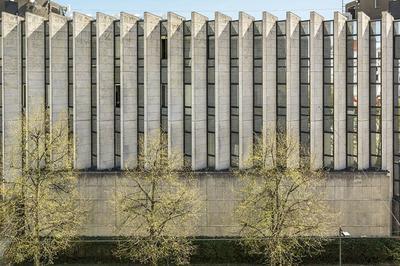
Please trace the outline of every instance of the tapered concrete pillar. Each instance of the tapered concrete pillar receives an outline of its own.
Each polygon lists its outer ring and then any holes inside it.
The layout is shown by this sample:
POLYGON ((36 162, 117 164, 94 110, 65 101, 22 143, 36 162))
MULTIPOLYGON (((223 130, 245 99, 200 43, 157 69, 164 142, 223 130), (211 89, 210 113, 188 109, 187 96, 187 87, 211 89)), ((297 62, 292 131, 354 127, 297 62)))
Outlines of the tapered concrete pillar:
POLYGON ((87 169, 91 167, 91 27, 90 23, 92 19, 91 17, 75 12, 73 16, 73 62, 74 76, 73 99, 74 108, 73 109, 74 145, 75 149, 74 160, 74 165, 76 169, 87 169))
POLYGON ((276 80, 277 49, 276 38, 276 23, 278 18, 267 12, 263 12, 263 137, 264 145, 270 147, 275 145, 276 137, 276 132, 277 104, 276 99, 277 95, 276 80))
POLYGON ((200 170, 207 167, 207 91, 206 93, 207 85, 207 22, 208 18, 193 11, 191 16, 192 30, 191 40, 192 62, 192 170, 200 170))
POLYGON ((215 113, 215 120, 216 130, 215 134, 216 138, 216 170, 222 170, 230 168, 230 22, 231 18, 221 13, 217 12, 215 14, 215 113))
POLYGON ((339 12, 335 12, 334 19, 334 170, 342 170, 346 168, 346 77, 346 17, 339 12))
POLYGON ((50 59, 50 87, 49 94, 50 116, 50 129, 52 129, 55 123, 60 124, 61 122, 63 127, 67 128, 68 124, 68 18, 54 13, 49 14, 49 41, 50 45, 49 49, 50 59))
POLYGON ((369 168, 370 143, 369 124, 369 49, 369 22, 370 20, 368 16, 362 12, 358 12, 358 17, 358 170, 364 170, 369 168))
POLYGON ((114 33, 113 22, 115 18, 98 12, 96 17, 97 27, 96 26, 97 33, 97 110, 97 167, 99 170, 110 169, 114 167, 114 85, 114 42, 113 37, 114 33))
POLYGON ((20 24, 22 19, 8 13, 2 12, 2 21, 1 25, 2 37, 1 58, 2 56, 2 83, 3 87, 2 94, 2 100, 3 106, 2 110, 3 126, 2 142, 3 146, 2 152, 3 164, 3 175, 6 180, 10 180, 14 176, 15 172, 11 168, 11 163, 17 164, 17 168, 21 163, 21 158, 17 155, 21 153, 21 113, 22 109, 21 98, 21 30, 20 24))
POLYGON ((253 154, 253 24, 254 18, 244 12, 240 12, 239 15, 239 168, 248 168, 250 156, 253 154))
MULTIPOLYGON (((26 116, 27 121, 43 112, 45 105, 45 59, 45 35, 44 18, 40 16, 29 13, 26 13, 25 19, 26 39, 26 116)), ((44 117, 35 117, 41 119, 44 117)))
POLYGON ((173 153, 182 155, 182 159, 177 166, 183 165, 184 143, 183 145, 184 138, 183 119, 184 115, 183 82, 183 24, 184 18, 169 11, 167 19, 168 21, 167 27, 168 33, 168 152, 171 156, 173 153))
POLYGON ((144 150, 146 155, 148 142, 153 138, 157 138, 160 133, 160 55, 160 22, 161 18, 147 12, 144 15, 144 150))
POLYGON ((299 84, 299 73, 300 67, 299 56, 299 27, 300 17, 288 11, 286 19, 287 49, 287 121, 287 135, 291 142, 299 146, 292 153, 288 155, 288 167, 296 167, 299 165, 300 153, 300 118, 299 114, 300 110, 300 103, 299 99, 300 95, 299 84))
POLYGON ((383 12, 382 15, 382 76, 382 169, 393 172, 393 22, 394 18, 389 12, 383 12))
POLYGON ((323 168, 323 90, 323 24, 324 18, 320 15, 314 12, 311 12, 310 17, 310 93, 310 119, 311 123, 310 134, 310 156, 312 169, 319 169, 323 168))
POLYGON ((125 13, 121 13, 120 18, 120 29, 121 73, 121 152, 121 169, 131 169, 137 166, 137 95, 137 31, 137 23, 139 19, 138 17, 125 13))

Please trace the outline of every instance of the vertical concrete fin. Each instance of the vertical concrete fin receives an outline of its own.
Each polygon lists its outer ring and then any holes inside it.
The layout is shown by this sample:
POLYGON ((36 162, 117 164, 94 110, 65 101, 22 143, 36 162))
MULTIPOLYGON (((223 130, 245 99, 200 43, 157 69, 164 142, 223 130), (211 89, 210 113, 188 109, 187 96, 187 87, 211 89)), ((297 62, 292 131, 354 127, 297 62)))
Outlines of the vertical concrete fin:
POLYGON ((346 95, 346 73, 346 22, 347 18, 339 12, 335 12, 334 17, 334 170, 342 170, 346 168, 346 95))
POLYGON ((382 169, 390 171, 392 174, 393 166, 393 108, 392 108, 394 96, 393 95, 393 24, 394 18, 389 12, 383 12, 382 15, 382 82, 382 169))
POLYGON ((192 27, 191 32, 192 72, 192 170, 200 170, 207 167, 207 88, 207 24, 208 18, 195 12, 192 12, 191 17, 191 23, 192 27))
MULTIPOLYGON (((287 122, 287 135, 295 145, 299 145, 300 141, 300 123, 299 116, 300 106, 299 99, 300 95, 299 84, 299 64, 300 66, 299 57, 299 29, 300 17, 288 11, 286 21, 287 47, 287 109, 286 107, 287 112, 286 116, 287 122)), ((298 167, 300 160, 300 146, 292 153, 288 155, 288 167, 298 167)))
POLYGON ((29 13, 26 13, 25 17, 26 23, 25 22, 26 36, 26 105, 26 118, 27 120, 31 119, 33 114, 42 111, 45 106, 45 90, 46 92, 45 83, 45 33, 44 18, 40 16, 29 13))
POLYGON ((217 11, 215 14, 215 124, 216 126, 215 131, 216 142, 215 140, 216 163, 216 170, 222 170, 230 168, 230 51, 230 24, 231 18, 217 11))
POLYGON ((182 158, 177 166, 183 165, 184 143, 183 145, 184 137, 184 125, 183 121, 184 117, 183 81, 183 24, 184 18, 170 11, 167 16, 168 43, 167 48, 168 46, 168 152, 170 156, 173 154, 179 154, 182 158))
POLYGON ((96 17, 97 43, 97 109, 97 166, 99 170, 110 169, 114 167, 115 152, 114 151, 114 140, 115 136, 114 131, 114 111, 115 107, 114 102, 114 28, 113 23, 115 19, 114 17, 101 13, 97 13, 96 17))
POLYGON ((11 163, 15 164, 19 167, 22 159, 18 156, 21 152, 21 112, 22 110, 21 95, 21 31, 20 24, 22 19, 18 17, 5 12, 1 13, 2 21, 1 25, 2 39, 1 55, 2 61, 2 104, 2 132, 2 155, 3 177, 7 180, 11 180, 16 173, 15 169, 11 169, 11 163))
POLYGON ((138 145, 137 134, 137 93, 138 89, 137 84, 137 23, 139 19, 138 17, 125 13, 120 13, 120 31, 121 71, 121 154, 121 169, 131 169, 137 167, 137 149, 138 145))
POLYGON ((77 169, 87 169, 91 167, 91 24, 92 18, 88 16, 75 12, 74 11, 73 18, 73 65, 74 71, 73 108, 74 145, 75 149, 74 160, 74 167, 77 169))
MULTIPOLYGON (((49 100, 50 114, 50 130, 52 133, 52 129, 55 123, 62 123, 66 129, 68 125, 68 18, 54 13, 49 14, 49 42, 50 72, 49 70, 50 78, 49 100)), ((66 133, 66 139, 68 136, 66 133)))
MULTIPOLYGON (((277 17, 267 12, 263 12, 263 45, 262 43, 263 51, 263 61, 262 65, 263 69, 263 138, 264 144, 268 147, 275 146, 276 134, 277 103, 276 102, 277 93, 276 82, 277 46, 276 41, 276 23, 278 19, 277 17)), ((268 161, 268 165, 272 165, 272 161, 268 161)))
POLYGON ((312 169, 319 169, 323 167, 323 146, 324 142, 323 133, 323 59, 323 25, 324 17, 323 17, 315 12, 310 12, 310 41, 309 43, 310 47, 309 52, 310 50, 310 119, 311 123, 310 134, 310 156, 312 169))
POLYGON ((239 14, 239 87, 239 168, 248 168, 250 165, 250 158, 253 152, 253 25, 254 17, 251 16, 241 11, 239 14))
POLYGON ((160 49, 160 22, 162 18, 147 12, 144 15, 144 91, 144 153, 147 154, 147 147, 150 140, 157 137, 160 133, 160 105, 161 101, 160 96, 160 56, 161 58, 160 49))
POLYGON ((369 93, 370 89, 369 84, 369 24, 370 18, 362 12, 358 12, 358 19, 358 170, 364 170, 369 168, 370 154, 369 114, 369 93))

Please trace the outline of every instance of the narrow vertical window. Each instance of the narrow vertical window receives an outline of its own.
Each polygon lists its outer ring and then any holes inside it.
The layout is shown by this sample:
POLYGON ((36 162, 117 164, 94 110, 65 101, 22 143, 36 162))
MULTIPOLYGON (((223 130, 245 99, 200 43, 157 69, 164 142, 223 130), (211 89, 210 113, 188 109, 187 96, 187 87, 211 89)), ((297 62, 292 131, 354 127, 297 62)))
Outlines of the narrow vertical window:
MULTIPOLYGON (((160 92, 161 102, 160 110, 161 115, 160 119, 161 123, 161 131, 164 135, 164 137, 167 137, 168 129, 168 40, 167 21, 161 21, 160 24, 161 48, 160 70, 161 76, 160 92)), ((168 140, 165 140, 165 144, 166 142, 168 140)))
POLYGON ((358 168, 358 162, 357 158, 358 154, 358 38, 357 21, 348 21, 347 26, 346 63, 346 132, 347 166, 349 168, 358 168))
POLYGON ((286 47, 287 43, 286 34, 286 21, 278 21, 276 24, 276 28, 277 54, 276 52, 277 60, 277 70, 276 68, 277 77, 276 81, 277 89, 276 97, 277 105, 277 124, 276 126, 278 134, 286 133, 286 115, 287 111, 286 108, 287 102, 287 98, 286 63, 286 47))
POLYGON ((115 160, 114 165, 118 170, 121 166, 121 86, 120 82, 121 78, 120 71, 120 20, 114 22, 114 158, 115 160))
POLYGON ((138 142, 138 154, 139 158, 142 153, 143 147, 142 147, 144 140, 144 24, 143 20, 139 20, 137 24, 137 89, 138 87, 137 96, 137 106, 138 118, 137 122, 138 142))
POLYGON ((263 73, 262 58, 263 52, 262 29, 263 31, 262 21, 255 21, 253 27, 253 132, 254 136, 253 140, 254 146, 262 140, 263 122, 263 113, 262 115, 263 107, 263 73))
POLYGON ((239 61, 239 38, 239 21, 231 21, 230 24, 230 155, 231 167, 238 167, 239 163, 239 61))
POLYGON ((184 66, 184 89, 183 93, 184 97, 184 143, 185 166, 189 167, 191 166, 192 148, 192 95, 191 72, 191 36, 191 21, 184 21, 183 35, 184 33, 183 42, 184 66))
POLYGON ((310 146, 310 30, 309 32, 310 25, 310 21, 302 21, 300 24, 300 85, 300 127, 300 153, 302 161, 309 162, 310 146))
MULTIPOLYGON (((44 65, 45 69, 44 74, 44 108, 44 117, 45 134, 48 136, 50 133, 50 50, 49 29, 49 21, 47 20, 45 21, 44 22, 44 65)), ((47 141, 46 139, 44 145, 46 146, 48 145, 47 141)), ((51 154, 47 154, 48 156, 51 154)), ((48 158, 47 156, 46 161, 48 158)))
MULTIPOLYGON (((68 81, 68 131, 69 139, 70 143, 72 143, 73 135, 73 83, 74 85, 73 76, 73 21, 69 20, 67 25, 68 27, 68 81)), ((72 147, 69 148, 70 155, 71 157, 72 151, 72 147)))
POLYGON ((207 92, 206 90, 207 96, 207 165, 209 169, 215 168, 215 21, 208 21, 207 24, 207 92))
POLYGON ((323 135, 323 158, 324 168, 329 169, 334 169, 334 21, 325 21, 323 24, 323 135))
POLYGON ((369 98, 370 106, 370 122, 369 126, 370 130, 370 167, 376 169, 381 169, 382 163, 382 93, 381 66, 382 62, 381 43, 381 21, 370 21, 370 48, 369 52, 370 90, 369 98))
POLYGON ((50 85, 50 55, 49 28, 49 22, 48 20, 44 22, 44 52, 45 56, 44 60, 45 70, 44 74, 45 86, 44 90, 45 100, 45 107, 47 117, 49 115, 50 103, 50 95, 49 91, 50 85))
MULTIPOLYGON (((3 66, 2 53, 0 53, 0 169, 3 169, 3 145, 4 147, 3 140, 3 102, 2 98, 3 92, 3 78, 2 80, 3 66)), ((2 21, 0 18, 0 39, 2 39, 2 21)), ((0 171, 0 175, 4 176, 4 172, 0 171)))
POLYGON ((97 57, 96 26, 96 21, 92 21, 91 24, 91 160, 92 168, 97 168, 97 57))
MULTIPOLYGON (((27 98, 26 83, 26 35, 25 28, 26 30, 25 21, 21 21, 21 29, 20 27, 21 33, 20 31, 21 37, 21 90, 21 105, 22 103, 21 116, 22 120, 25 121, 26 115, 27 98)), ((22 155, 22 167, 26 167, 26 157, 24 152, 22 155)), ((22 147, 26 145, 26 140, 23 136, 21 143, 22 147)), ((24 127, 24 123, 22 123, 22 129, 23 133, 26 129, 24 127)))
MULTIPOLYGON (((393 96, 394 100, 393 105, 394 106, 393 111, 394 111, 393 118, 393 153, 394 157, 393 159, 394 163, 393 168, 393 188, 394 210, 396 216, 400 218, 400 21, 394 21, 394 59, 393 80, 394 84, 393 89, 393 96)), ((399 230, 395 235, 399 235, 399 230)))
POLYGON ((21 21, 21 33, 20 31, 21 37, 21 94, 22 112, 23 116, 25 115, 26 107, 26 46, 25 21, 21 21))

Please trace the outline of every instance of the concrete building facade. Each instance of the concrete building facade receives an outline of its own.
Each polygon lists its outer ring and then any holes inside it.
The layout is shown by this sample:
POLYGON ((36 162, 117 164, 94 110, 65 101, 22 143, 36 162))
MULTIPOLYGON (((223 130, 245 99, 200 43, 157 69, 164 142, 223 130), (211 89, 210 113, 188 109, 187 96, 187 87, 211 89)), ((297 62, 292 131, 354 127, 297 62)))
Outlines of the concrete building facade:
POLYGON ((150 139, 162 132, 167 139, 169 150, 182 153, 182 163, 205 176, 199 178, 199 185, 207 205, 202 222, 199 226, 202 235, 213 236, 234 235, 235 224, 223 203, 234 207, 237 197, 219 198, 238 181, 228 173, 230 169, 250 167, 247 160, 260 140, 266 142, 277 132, 286 132, 295 137, 302 146, 287 159, 293 168, 302 163, 310 163, 310 167, 330 172, 327 184, 322 188, 331 206, 343 213, 337 224, 350 228, 354 235, 385 236, 397 233, 397 221, 400 217, 400 22, 384 11, 381 20, 372 20, 363 13, 358 13, 358 20, 348 20, 343 14, 336 12, 333 20, 327 20, 313 11, 307 20, 289 12, 283 21, 264 11, 259 20, 240 11, 237 21, 217 11, 214 19, 193 12, 190 19, 169 12, 166 20, 148 12, 141 18, 125 13, 118 18, 99 13, 93 18, 76 12, 71 18, 51 13, 49 19, 29 13, 23 18, 3 12, 1 20, 1 69, 2 73, 1 138, 3 177, 10 177, 10 153, 19 147, 22 136, 12 137, 22 118, 29 119, 34 108, 44 107, 50 114, 50 123, 63 118, 73 141, 74 167, 82 172, 81 192, 95 202, 87 230, 89 236, 112 234, 98 218, 104 216, 108 227, 113 214, 106 205, 108 187, 116 186, 118 172, 136 166, 139 154, 145 154, 150 139))

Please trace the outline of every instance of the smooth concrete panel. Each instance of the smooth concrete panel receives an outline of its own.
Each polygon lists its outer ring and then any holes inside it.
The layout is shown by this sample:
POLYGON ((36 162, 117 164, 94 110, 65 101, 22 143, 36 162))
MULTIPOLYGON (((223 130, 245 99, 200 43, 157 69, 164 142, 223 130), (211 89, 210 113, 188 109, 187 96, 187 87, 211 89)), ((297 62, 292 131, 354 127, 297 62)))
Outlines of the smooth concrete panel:
POLYGON ((299 85, 299 78, 300 64, 299 59, 300 55, 299 46, 299 27, 300 17, 288 11, 286 19, 287 49, 287 121, 287 135, 295 145, 298 145, 298 148, 288 155, 288 167, 298 167, 300 162, 300 114, 300 103, 299 99, 300 95, 299 85))
POLYGON ((15 173, 11 168, 11 163, 13 162, 19 166, 21 162, 20 158, 14 155, 22 153, 20 145, 21 141, 21 113, 22 109, 21 96, 21 27, 20 27, 22 18, 4 12, 1 14, 2 18, 1 28, 2 36, 1 59, 2 57, 2 101, 3 105, 2 110, 2 129, 3 127, 2 141, 3 175, 6 180, 10 180, 15 173))
POLYGON ((160 95, 160 22, 161 18, 150 13, 146 12, 144 16, 144 88, 144 149, 146 154, 148 144, 151 139, 157 138, 160 133, 160 104, 161 102, 160 95))
POLYGON ((129 169, 137 166, 137 149, 138 145, 137 138, 137 59, 137 23, 139 19, 138 17, 125 13, 121 13, 120 18, 120 30, 121 72, 121 153, 121 169, 129 169))
POLYGON ((97 100, 97 168, 100 170, 109 169, 113 168, 115 159, 114 156, 114 108, 114 41, 114 31, 113 22, 116 18, 101 13, 97 13, 96 20, 97 25, 96 29, 97 33, 97 100))
POLYGON ((207 22, 208 18, 195 12, 192 12, 191 19, 192 31, 191 40, 192 62, 192 170, 200 170, 207 167, 207 88, 207 22))
POLYGON ((216 130, 215 134, 216 138, 216 145, 215 149, 216 153, 216 170, 222 170, 230 168, 230 88, 230 23, 231 18, 221 13, 217 12, 215 14, 215 113, 215 120, 216 130))
MULTIPOLYGON (((391 182, 388 184, 390 193, 388 199, 388 204, 392 205, 393 185, 393 162, 394 164, 393 155, 393 147, 394 143, 393 136, 393 105, 394 101, 393 88, 393 31, 393 24, 394 18, 389 12, 383 12, 382 15, 382 169, 390 172, 391 178, 391 182)), ((389 229, 387 234, 391 234, 391 216, 389 213, 388 222, 389 229)), ((393 210, 391 206, 389 210, 393 210)))
POLYGON ((358 16, 358 170, 369 169, 370 153, 369 149, 370 145, 369 120, 369 93, 370 89, 369 84, 369 24, 370 18, 365 14, 359 11, 358 16))
POLYGON ((254 18, 244 12, 240 12, 239 15, 239 169, 248 168, 250 165, 250 158, 253 153, 253 24, 254 18))
POLYGON ((276 38, 276 22, 278 18, 271 14, 263 11, 263 137, 264 145, 270 147, 275 146, 276 134, 277 105, 276 100, 277 95, 276 78, 277 73, 276 72, 277 65, 276 54, 277 49, 276 38))
POLYGON ((310 17, 310 93, 310 120, 311 124, 310 133, 310 142, 311 146, 310 149, 311 169, 319 169, 323 168, 323 146, 324 142, 323 135, 323 24, 324 18, 320 15, 314 12, 311 12, 310 17))
POLYGON ((74 160, 74 167, 77 169, 87 169, 91 167, 91 24, 92 18, 88 16, 75 12, 73 16, 73 70, 74 74, 73 101, 74 108, 73 109, 74 145, 75 149, 74 160))
POLYGON ((346 17, 339 12, 335 12, 334 17, 334 170, 342 170, 346 168, 346 77, 346 17))
MULTIPOLYGON (((388 223, 390 219, 387 198, 389 194, 388 186, 390 179, 385 172, 335 172, 329 174, 326 179, 316 190, 320 195, 321 201, 325 202, 332 217, 330 229, 324 234, 330 236, 336 236, 338 228, 341 227, 355 237, 367 236, 372 237, 376 236, 385 237, 390 236, 388 223)), ((200 218, 195 224, 195 232, 191 232, 194 236, 223 237, 235 237, 239 235, 240 228, 234 212, 240 200, 238 192, 243 189, 243 182, 229 172, 209 173, 195 175, 193 186, 198 189, 201 202, 204 206, 200 212, 200 218)), ((83 173, 79 180, 79 189, 82 198, 89 206, 89 216, 81 234, 84 236, 97 237, 101 236, 108 237, 116 236, 116 229, 119 222, 115 206, 111 203, 115 193, 119 191, 125 191, 130 183, 119 173, 83 173)))
POLYGON ((26 117, 27 121, 37 115, 44 110, 45 104, 45 59, 45 33, 44 18, 40 16, 29 13, 26 13, 25 19, 26 41, 26 105, 26 117))
POLYGON ((62 123, 67 129, 68 123, 68 18, 54 13, 49 14, 49 41, 50 45, 49 49, 50 59, 50 88, 49 92, 50 116, 50 128, 52 132, 53 123, 62 123))
POLYGON ((183 166, 184 143, 184 121, 183 123, 184 116, 183 109, 184 111, 183 74, 183 24, 184 18, 170 11, 167 16, 168 24, 167 22, 168 38, 168 153, 173 158, 177 156, 172 154, 178 154, 183 157, 177 165, 178 166, 183 166))
POLYGON ((393 97, 393 28, 393 16, 387 12, 383 12, 382 15, 382 169, 392 172, 393 168, 393 97))

